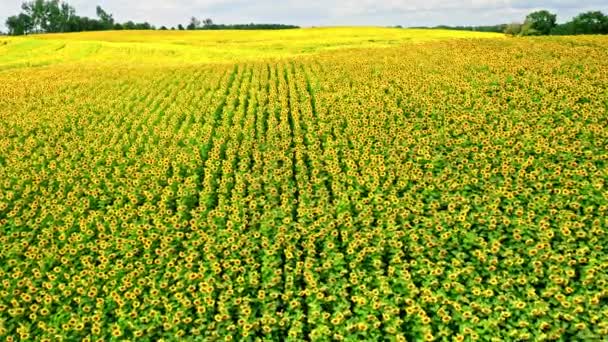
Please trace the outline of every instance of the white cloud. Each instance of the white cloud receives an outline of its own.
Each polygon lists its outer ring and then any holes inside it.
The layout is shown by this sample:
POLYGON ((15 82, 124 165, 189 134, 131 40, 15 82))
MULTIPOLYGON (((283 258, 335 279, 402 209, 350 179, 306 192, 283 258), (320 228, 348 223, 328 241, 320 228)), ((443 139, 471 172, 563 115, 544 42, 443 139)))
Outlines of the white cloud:
MULTIPOLYGON (((95 17, 95 7, 99 5, 109 12, 114 14, 116 20, 122 22, 129 20, 140 21, 147 21, 158 26, 164 25, 169 27, 187 23, 192 15, 201 18, 211 17, 215 22, 228 23, 270 22, 310 26, 333 25, 398 25, 411 26, 444 24, 451 25, 472 25, 495 24, 520 20, 530 11, 545 8, 557 13, 559 21, 565 21, 582 11, 591 10, 601 10, 608 14, 608 2, 604 0, 467 0, 463 1, 447 0, 311 0, 304 1, 284 0, 279 2, 275 0, 157 0, 138 1, 117 0, 70 0, 69 3, 75 7, 79 15, 95 17)), ((20 0, 0 0, 0 21, 4 22, 8 16, 20 12, 20 0)))

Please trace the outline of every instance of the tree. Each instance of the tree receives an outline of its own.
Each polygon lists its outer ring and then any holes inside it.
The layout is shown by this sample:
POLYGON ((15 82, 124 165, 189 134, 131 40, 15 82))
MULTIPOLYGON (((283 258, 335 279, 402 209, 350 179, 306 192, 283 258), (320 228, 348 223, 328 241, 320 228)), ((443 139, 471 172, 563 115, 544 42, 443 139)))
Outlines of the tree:
MULTIPOLYGON (((37 0, 30 2, 24 2, 21 7, 23 15, 29 17, 29 26, 31 27, 28 31, 37 33, 44 32, 65 32, 69 31, 75 12, 74 8, 65 3, 60 3, 59 0, 37 0)), ((26 19, 26 17, 21 18, 26 19)))
POLYGON ((187 29, 190 30, 195 30, 199 28, 200 28, 201 24, 200 19, 199 21, 196 17, 192 17, 189 24, 188 23, 187 29))
POLYGON ((208 18, 207 18, 203 20, 203 26, 205 27, 209 27, 213 26, 213 22, 212 19, 208 18))
POLYGON ((582 13, 577 16, 572 20, 572 24, 573 34, 608 34, 608 16, 604 15, 601 11, 591 11, 582 13))
POLYGON ((178 30, 184 30, 185 29, 183 25, 181 24, 178 25, 178 30))
POLYGON ((123 28, 126 30, 134 30, 136 29, 136 25, 133 21, 129 21, 123 24, 123 28))
POLYGON ((538 36, 542 35, 541 32, 540 32, 533 28, 531 23, 524 23, 521 28, 521 30, 520 35, 525 36, 538 36))
POLYGON ((162 26, 161 25, 160 30, 164 30, 164 31, 168 30, 166 26, 162 26))
POLYGON ((61 11, 60 22, 60 32, 69 32, 69 25, 71 20, 76 16, 74 8, 70 6, 66 3, 62 3, 60 11, 61 11))
POLYGON ((23 13, 15 16, 9 17, 6 21, 6 25, 9 31, 8 32, 9 35, 23 35, 28 34, 32 31, 33 27, 33 23, 31 17, 23 13))
MULTIPOLYGON (((154 26, 147 22, 137 23, 130 21, 123 23, 115 22, 114 17, 99 6, 95 7, 98 19, 78 16, 74 8, 61 0, 33 0, 24 2, 21 7, 22 11, 20 14, 8 17, 5 23, 8 29, 8 34, 15 35, 21 35, 33 33, 66 32, 96 31, 103 30, 155 30, 154 26)), ((196 17, 192 17, 187 28, 193 30, 202 28, 207 29, 284 29, 297 28, 297 26, 272 24, 216 25, 209 17, 201 23, 196 17)), ((184 26, 180 24, 176 29, 185 30, 184 26)), ((167 26, 162 26, 160 30, 168 30, 167 26)), ((171 27, 172 31, 176 27, 171 27)))
POLYGON ((145 23, 136 23, 135 25, 135 29, 138 30, 153 30, 156 28, 147 22, 143 22, 145 23))
POLYGON ((571 35, 575 34, 574 25, 572 21, 563 24, 559 24, 553 28, 550 34, 553 35, 571 35))
POLYGON ((556 25, 557 16, 545 10, 544 10, 531 13, 527 16, 522 30, 522 34, 527 35, 547 35, 551 33, 551 31, 556 25))
POLYGON ((23 14, 27 15, 31 20, 31 32, 37 33, 42 32, 42 23, 45 19, 44 20, 45 14, 45 4, 44 0, 38 0, 30 2, 24 2, 21 7, 23 11, 23 14))
POLYGON ((101 22, 103 29, 105 29, 109 30, 113 28, 114 24, 114 20, 112 15, 106 12, 99 6, 97 6, 96 11, 96 13, 101 22))
POLYGON ((41 22, 42 28, 44 32, 65 32, 67 28, 67 23, 70 17, 74 13, 74 9, 64 3, 60 5, 59 0, 51 0, 44 2, 44 14, 43 18, 41 22))

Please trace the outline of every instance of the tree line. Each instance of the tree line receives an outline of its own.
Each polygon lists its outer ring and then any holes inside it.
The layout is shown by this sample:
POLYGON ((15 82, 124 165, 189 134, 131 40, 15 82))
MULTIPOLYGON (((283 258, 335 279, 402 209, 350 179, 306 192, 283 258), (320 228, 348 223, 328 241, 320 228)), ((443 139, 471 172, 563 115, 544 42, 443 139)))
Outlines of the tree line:
POLYGON ((449 26, 443 25, 431 27, 412 27, 415 28, 424 28, 488 32, 505 33, 510 35, 523 36, 546 35, 569 35, 592 34, 608 34, 608 16, 599 11, 592 11, 581 13, 568 22, 561 24, 557 24, 557 15, 545 10, 540 10, 527 15, 523 23, 517 22, 509 24, 504 24, 484 26, 449 26))
MULTIPOLYGON (((7 19, 6 24, 9 35, 22 35, 44 33, 56 33, 90 31, 117 30, 156 30, 155 26, 147 22, 137 23, 130 21, 123 23, 116 22, 112 16, 98 5, 96 9, 97 18, 92 18, 77 15, 75 9, 67 3, 56 0, 35 0, 22 3, 22 12, 7 19)), ((199 20, 193 17, 186 28, 182 25, 178 25, 177 30, 199 30, 206 29, 210 30, 231 29, 286 29, 297 28, 299 26, 275 24, 243 24, 231 25, 215 24, 211 19, 199 20)), ((168 30, 166 26, 161 26, 159 30, 168 30)), ((172 26, 172 30, 177 29, 172 26)))
POLYGON ((570 21, 562 24, 557 24, 557 15, 546 10, 541 10, 529 14, 523 23, 513 23, 506 26, 504 32, 511 35, 527 36, 542 35, 569 35, 592 34, 608 34, 608 16, 604 15, 601 11, 590 11, 579 14, 570 21))
POLYGON ((35 1, 24 2, 21 7, 22 12, 7 19, 6 24, 9 35, 22 35, 42 33, 53 33, 108 30, 136 29, 143 30, 149 30, 156 28, 147 22, 137 23, 130 21, 123 23, 115 22, 113 15, 108 13, 99 6, 96 9, 97 18, 92 18, 77 15, 74 7, 58 0, 33 0, 35 1))
POLYGON ((430 29, 456 30, 461 31, 467 31, 488 32, 503 33, 505 29, 508 25, 506 24, 498 24, 500 25, 477 26, 452 26, 442 25, 430 27, 426 26, 411 27, 413 28, 430 29))
MULTIPOLYGON (((252 23, 248 24, 218 24, 214 23, 212 19, 208 18, 203 20, 202 21, 195 17, 192 17, 189 24, 185 27, 189 30, 244 30, 261 29, 265 30, 288 29, 296 29, 300 27, 293 25, 275 24, 256 24, 252 23)), ((183 29, 179 24, 178 29, 183 29)))

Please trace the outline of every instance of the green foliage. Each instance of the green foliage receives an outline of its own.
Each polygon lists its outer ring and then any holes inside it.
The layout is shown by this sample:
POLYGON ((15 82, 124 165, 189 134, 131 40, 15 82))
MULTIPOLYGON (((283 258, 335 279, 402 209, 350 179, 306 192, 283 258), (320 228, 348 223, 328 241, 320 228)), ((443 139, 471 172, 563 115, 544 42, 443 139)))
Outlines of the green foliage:
POLYGON ((6 22, 6 26, 8 27, 8 35, 23 35, 27 34, 31 32, 33 28, 33 22, 31 17, 27 14, 21 13, 20 15, 14 16, 9 17, 6 22))
POLYGON ((572 21, 573 34, 608 34, 608 17, 599 11, 590 11, 577 15, 572 21))
MULTIPOLYGON (((508 25, 506 24, 498 24, 500 25, 478 26, 456 26, 440 25, 431 28, 435 29, 454 30, 466 31, 487 32, 503 33, 508 25)), ((416 28, 429 28, 428 27, 421 27, 416 28)))
POLYGON ((9 17, 6 22, 10 35, 22 35, 36 33, 52 33, 69 32, 96 31, 118 29, 134 29, 145 30, 154 29, 154 27, 148 23, 137 23, 130 22, 123 24, 115 23, 112 15, 108 13, 99 6, 95 9, 99 19, 93 19, 86 17, 77 16, 73 7, 66 3, 55 0, 36 0, 23 3, 21 8, 23 12, 18 15, 9 17))
POLYGON ((189 30, 193 30, 197 29, 201 27, 201 22, 195 17, 191 17, 190 22, 187 26, 188 31, 189 30))
POLYGON ((523 25, 520 23, 511 23, 506 26, 504 30, 504 33, 512 36, 516 36, 521 34, 523 25))
POLYGON ((575 28, 575 24, 571 21, 566 23, 556 25, 551 31, 551 35, 574 35, 576 31, 575 28))
POLYGON ((530 13, 526 18, 524 24, 511 24, 506 26, 504 33, 511 35, 531 36, 546 35, 569 35, 592 34, 608 34, 608 17, 599 11, 591 11, 579 14, 570 21, 562 24, 556 24, 556 16, 545 10, 530 13))
POLYGON ((546 35, 550 34, 551 30, 556 26, 557 16, 545 10, 541 10, 532 13, 527 16, 522 31, 522 35, 546 35))
POLYGON ((266 30, 289 29, 296 29, 300 27, 292 25, 276 24, 257 24, 253 23, 247 24, 233 24, 229 25, 223 24, 217 24, 213 23, 212 19, 208 18, 201 21, 195 17, 192 17, 189 24, 187 26, 187 30, 266 30))
POLYGON ((101 20, 99 20, 101 25, 104 30, 109 30, 113 29, 114 25, 114 20, 112 15, 106 12, 99 6, 96 7, 96 11, 97 17, 101 20))
POLYGON ((552 15, 546 11, 540 11, 532 14, 528 17, 521 33, 523 35, 544 35, 548 34, 555 35, 570 35, 593 34, 608 34, 608 16, 604 15, 601 11, 590 11, 579 14, 570 21, 562 24, 554 24, 552 15), (550 28, 549 32, 547 34, 547 28, 550 28))
POLYGON ((538 36, 543 35, 542 32, 541 32, 534 28, 532 23, 528 22, 526 22, 522 25, 520 35, 525 36, 538 36))

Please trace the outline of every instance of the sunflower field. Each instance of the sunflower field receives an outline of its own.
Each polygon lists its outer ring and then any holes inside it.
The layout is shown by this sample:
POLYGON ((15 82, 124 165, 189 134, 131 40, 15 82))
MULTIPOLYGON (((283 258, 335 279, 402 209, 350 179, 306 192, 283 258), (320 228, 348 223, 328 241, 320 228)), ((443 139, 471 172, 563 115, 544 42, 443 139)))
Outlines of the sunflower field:
MULTIPOLYGON (((12 60, 0 58, 0 341, 20 341, 602 341, 608 334, 608 37, 579 37, 435 39, 384 46, 345 47, 291 55, 178 63, 180 48, 154 50, 142 43, 100 43, 97 47, 87 39, 87 53, 64 62, 58 59, 33 60, 53 39, 0 40, 0 50, 12 60), (143 63, 149 53, 155 61, 143 63)), ((78 40, 61 48, 60 53, 82 53, 78 40)))

